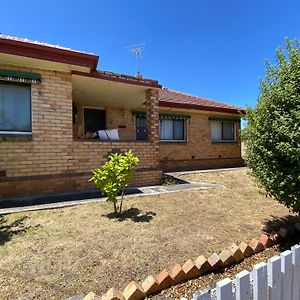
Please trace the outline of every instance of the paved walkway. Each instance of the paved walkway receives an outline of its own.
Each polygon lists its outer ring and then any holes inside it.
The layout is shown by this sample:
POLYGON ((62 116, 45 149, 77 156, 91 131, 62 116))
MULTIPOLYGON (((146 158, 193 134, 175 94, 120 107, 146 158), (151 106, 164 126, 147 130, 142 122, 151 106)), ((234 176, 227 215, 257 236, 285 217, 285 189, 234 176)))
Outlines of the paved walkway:
MULTIPOLYGON (((65 207, 85 204, 89 203, 104 202, 107 198, 99 196, 99 192, 78 193, 67 193, 48 196, 27 197, 3 200, 0 201, 0 214, 6 214, 18 212, 60 208, 65 207)), ((218 188, 224 188, 223 185, 207 183, 191 182, 172 185, 165 185, 149 186, 137 188, 129 188, 127 191, 127 195, 124 196, 125 199, 129 197, 143 197, 151 195, 156 195, 191 190, 196 190, 218 188)), ((193 171, 173 172, 165 173, 168 175, 183 180, 179 177, 186 174, 212 172, 237 170, 242 168, 232 168, 228 169, 198 170, 193 171)))

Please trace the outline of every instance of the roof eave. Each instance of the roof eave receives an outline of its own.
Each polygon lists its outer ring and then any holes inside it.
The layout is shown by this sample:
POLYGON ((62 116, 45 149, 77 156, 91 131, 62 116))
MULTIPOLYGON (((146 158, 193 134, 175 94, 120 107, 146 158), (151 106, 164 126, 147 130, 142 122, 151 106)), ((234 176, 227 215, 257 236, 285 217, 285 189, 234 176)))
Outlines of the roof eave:
POLYGON ((225 108, 221 107, 217 107, 200 105, 183 103, 177 103, 165 101, 161 101, 160 99, 159 104, 159 106, 164 107, 176 108, 183 109, 190 109, 199 110, 210 111, 227 113, 240 115, 245 115, 245 110, 225 108))
POLYGON ((27 42, 13 40, 9 40, 4 38, 0 38, 0 52, 3 53, 27 57, 44 60, 69 64, 79 66, 88 67, 92 70, 96 70, 99 58, 98 56, 90 54, 84 53, 63 49, 42 45, 35 44, 27 42))
POLYGON ((136 78, 135 80, 132 76, 127 76, 128 78, 127 77, 126 79, 126 75, 121 75, 125 78, 119 77, 108 76, 106 75, 100 74, 96 72, 86 73, 78 71, 72 71, 72 75, 82 76, 100 79, 105 80, 118 82, 128 84, 143 86, 151 88, 161 89, 163 87, 155 81, 153 80, 150 81, 136 78))

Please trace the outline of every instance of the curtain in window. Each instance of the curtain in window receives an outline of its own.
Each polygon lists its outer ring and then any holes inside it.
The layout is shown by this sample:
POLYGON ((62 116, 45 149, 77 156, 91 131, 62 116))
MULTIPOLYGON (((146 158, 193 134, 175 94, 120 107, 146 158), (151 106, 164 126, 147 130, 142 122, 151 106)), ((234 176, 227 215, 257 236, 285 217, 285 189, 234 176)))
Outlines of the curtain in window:
POLYGON ((173 120, 160 120, 160 139, 163 140, 172 140, 173 138, 173 120))
POLYGON ((211 122, 211 131, 212 139, 213 141, 217 141, 222 140, 222 123, 220 122, 211 122))
POLYGON ((30 86, 14 85, 10 84, 6 84, 0 83, 0 131, 10 131, 31 132, 31 105, 30 86))
POLYGON ((234 140, 234 126, 233 122, 225 122, 227 123, 223 123, 223 140, 234 140))
POLYGON ((173 125, 174 125, 174 140, 184 140, 184 121, 182 120, 175 120, 173 125))

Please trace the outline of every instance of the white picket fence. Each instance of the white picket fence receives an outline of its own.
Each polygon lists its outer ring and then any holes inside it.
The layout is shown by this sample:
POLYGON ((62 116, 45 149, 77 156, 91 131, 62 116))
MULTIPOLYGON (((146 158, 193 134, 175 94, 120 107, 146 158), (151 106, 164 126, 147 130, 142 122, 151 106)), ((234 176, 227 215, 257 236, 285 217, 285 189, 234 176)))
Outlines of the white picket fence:
POLYGON ((203 293, 199 292, 194 294, 193 300, 247 300, 300 300, 300 245, 295 245, 289 250, 285 251, 278 256, 275 256, 269 259, 267 263, 260 263, 254 266, 253 270, 251 273, 245 270, 241 272, 237 275, 235 280, 231 280, 228 278, 218 282, 215 289, 207 291, 203 293))

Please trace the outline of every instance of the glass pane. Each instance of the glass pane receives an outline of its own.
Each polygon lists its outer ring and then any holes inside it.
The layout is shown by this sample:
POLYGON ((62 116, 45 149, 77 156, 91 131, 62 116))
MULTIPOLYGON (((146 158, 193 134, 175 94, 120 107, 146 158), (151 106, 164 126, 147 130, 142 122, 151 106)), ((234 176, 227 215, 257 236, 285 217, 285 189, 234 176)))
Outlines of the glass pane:
POLYGON ((136 117, 136 125, 137 127, 141 127, 146 128, 147 126, 146 118, 142 117, 136 117))
POLYGON ((31 132, 31 103, 30 86, 14 85, 10 84, 6 84, 0 83, 0 131, 12 131, 31 132))
POLYGON ((163 140, 172 140, 173 138, 173 121, 171 120, 160 120, 160 139, 163 140))
POLYGON ((224 122, 223 125, 223 140, 234 140, 234 123, 232 122, 224 122))
POLYGON ((174 140, 184 140, 184 120, 177 120, 172 122, 174 122, 174 140))
POLYGON ((141 117, 137 116, 136 119, 136 139, 139 140, 147 140, 147 122, 145 117, 141 117))
POLYGON ((218 141, 222 140, 222 123, 220 122, 211 122, 211 133, 212 141, 218 141))

